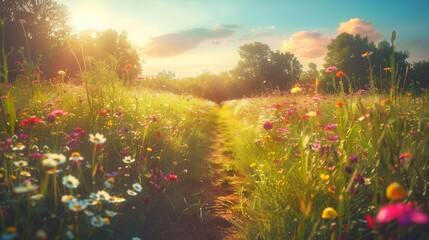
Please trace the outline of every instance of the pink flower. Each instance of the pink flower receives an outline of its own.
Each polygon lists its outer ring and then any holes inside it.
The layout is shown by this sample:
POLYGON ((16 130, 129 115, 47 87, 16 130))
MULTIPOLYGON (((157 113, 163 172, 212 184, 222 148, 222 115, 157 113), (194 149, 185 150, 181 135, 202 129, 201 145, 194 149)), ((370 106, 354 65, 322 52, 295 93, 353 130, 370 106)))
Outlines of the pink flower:
POLYGON ((339 136, 337 135, 330 135, 332 136, 328 136, 327 139, 327 140, 331 141, 335 141, 339 139, 339 136))
POLYGON ((387 205, 380 208, 375 218, 376 222, 381 224, 389 222, 395 220, 401 225, 408 225, 413 223, 416 224, 424 224, 429 223, 429 215, 422 212, 418 209, 403 203, 396 203, 387 205))
POLYGON ((331 130, 336 128, 338 126, 335 124, 329 124, 323 129, 326 131, 331 130))
POLYGON ((359 155, 350 155, 349 160, 350 160, 350 164, 352 164, 356 163, 359 158, 359 155))
POLYGON ((273 128, 273 123, 269 121, 265 121, 263 124, 263 128, 266 130, 269 130, 273 128))
POLYGON ((319 151, 321 149, 321 145, 320 142, 316 142, 311 145, 311 149, 315 151, 319 151))
POLYGON ((53 111, 50 113, 56 116, 56 117, 61 116, 63 116, 67 114, 68 113, 62 110, 58 109, 53 111))
POLYGON ((287 129, 283 128, 278 128, 278 130, 277 128, 278 132, 285 133, 289 133, 289 131, 287 129))
POLYGON ((337 67, 333 66, 329 66, 331 67, 326 68, 326 72, 329 73, 337 71, 337 67))
POLYGON ((62 110, 56 109, 58 110, 54 110, 46 116, 46 120, 50 122, 54 122, 57 118, 57 117, 66 115, 68 113, 62 110))

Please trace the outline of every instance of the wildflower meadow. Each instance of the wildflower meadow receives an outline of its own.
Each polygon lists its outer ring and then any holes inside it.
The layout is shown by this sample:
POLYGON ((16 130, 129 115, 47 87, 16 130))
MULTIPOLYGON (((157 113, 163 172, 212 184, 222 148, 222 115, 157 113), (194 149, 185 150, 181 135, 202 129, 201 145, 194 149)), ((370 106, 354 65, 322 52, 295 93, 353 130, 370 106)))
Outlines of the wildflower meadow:
MULTIPOLYGON (((426 88, 417 89, 409 84, 408 69, 399 69, 394 44, 397 32, 392 32, 390 63, 377 74, 372 63, 373 51, 366 51, 357 56, 364 65, 367 82, 362 83, 345 69, 333 65, 322 69, 324 78, 315 77, 306 82, 294 78, 300 74, 299 61, 292 55, 272 51, 261 43, 243 45, 240 54, 251 48, 261 48, 274 59, 287 59, 291 82, 282 82, 276 87, 247 74, 245 58, 235 70, 241 74, 235 82, 221 81, 209 74, 201 75, 209 80, 192 85, 192 81, 171 80, 166 72, 147 79, 138 75, 141 66, 122 60, 133 57, 132 53, 96 59, 68 42, 67 51, 79 67, 76 72, 43 64, 30 55, 27 33, 25 47, 18 50, 20 58, 10 65, 10 54, 2 42, 2 53, 0 91, 0 239, 259 239, 339 239, 429 239, 429 93, 426 88), (43 70, 53 72, 55 76, 47 77, 43 70), (245 76, 253 81, 244 83, 245 76), (227 88, 231 97, 220 86, 227 88)), ((128 49, 124 36, 107 31, 128 49)), ((25 21, 21 18, 18 24, 26 34, 25 21)), ((3 22, 0 18, 4 40, 3 22)))

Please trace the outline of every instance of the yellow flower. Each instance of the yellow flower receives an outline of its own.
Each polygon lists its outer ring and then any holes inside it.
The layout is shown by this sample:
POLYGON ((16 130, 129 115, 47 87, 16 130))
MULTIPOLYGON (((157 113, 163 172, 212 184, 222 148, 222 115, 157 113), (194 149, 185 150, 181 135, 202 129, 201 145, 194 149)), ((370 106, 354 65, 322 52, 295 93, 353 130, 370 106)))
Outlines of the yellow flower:
POLYGON ((256 162, 255 164, 254 162, 249 165, 251 168, 257 167, 256 166, 256 162))
POLYGON ((291 89, 291 93, 298 93, 302 92, 302 89, 299 87, 294 87, 291 89))
POLYGON ((329 219, 334 218, 338 216, 338 214, 335 209, 331 207, 329 207, 325 208, 322 212, 322 216, 320 216, 324 219, 329 219))
POLYGON ((386 197, 392 200, 399 200, 397 201, 403 200, 406 196, 406 192, 404 188, 398 183, 396 182, 392 182, 386 189, 386 197))
POLYGON ((109 127, 113 125, 113 121, 111 120, 109 120, 106 124, 106 126, 110 126, 109 127))
POLYGON ((313 111, 306 113, 305 115, 309 117, 316 117, 317 116, 317 112, 313 111))
POLYGON ((59 70, 58 73, 60 75, 65 75, 65 71, 61 70, 59 70))
POLYGON ((328 180, 330 176, 327 174, 322 174, 324 173, 320 174, 320 178, 323 180, 328 180))
POLYGON ((146 150, 149 152, 152 152, 152 148, 148 147, 146 150))
POLYGON ((27 171, 22 171, 21 170, 20 175, 28 177, 31 177, 31 173, 27 171))

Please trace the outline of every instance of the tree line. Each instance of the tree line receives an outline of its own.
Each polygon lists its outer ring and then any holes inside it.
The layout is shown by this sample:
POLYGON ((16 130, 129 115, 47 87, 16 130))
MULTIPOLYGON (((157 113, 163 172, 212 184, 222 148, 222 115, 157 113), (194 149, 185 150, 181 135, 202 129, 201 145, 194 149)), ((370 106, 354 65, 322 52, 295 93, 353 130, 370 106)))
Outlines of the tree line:
POLYGON ((41 79, 50 79, 56 77, 60 69, 67 72, 72 76, 82 71, 89 71, 96 61, 106 61, 113 70, 121 77, 126 73, 128 78, 136 78, 140 73, 142 68, 137 50, 131 45, 125 32, 119 33, 112 29, 102 31, 90 30, 78 33, 72 34, 68 21, 69 17, 67 7, 52 0, 0 0, 0 16, 2 36, 1 38, 3 51, 0 64, 9 67, 8 77, 11 81, 26 74, 33 75, 35 70, 41 79))
POLYGON ((0 10, 2 33, 1 44, 3 51, 1 63, 3 71, 1 78, 4 83, 6 76, 12 81, 21 77, 34 78, 36 72, 39 79, 54 79, 58 74, 59 69, 66 71, 68 76, 75 76, 75 81, 79 81, 79 72, 92 70, 100 60, 115 71, 119 78, 127 81, 142 80, 143 85, 150 88, 190 94, 219 102, 226 100, 274 90, 285 91, 298 84, 308 91, 335 92, 340 80, 346 90, 368 89, 371 84, 380 89, 386 89, 392 86, 390 82, 394 77, 402 87, 415 91, 429 87, 429 61, 408 62, 409 52, 396 50, 393 35, 391 41, 381 41, 376 45, 364 36, 341 33, 327 46, 328 50, 323 66, 319 70, 315 63, 309 63, 307 71, 303 71, 303 66, 291 52, 272 51, 267 44, 258 42, 243 44, 238 50, 240 59, 232 70, 217 74, 206 72, 192 78, 176 79, 173 72, 164 71, 143 80, 137 77, 142 73, 142 68, 137 50, 129 42, 126 32, 119 33, 112 29, 101 31, 90 30, 73 34, 68 23, 68 11, 67 7, 52 0, 1 0, 0 10), (347 82, 325 70, 333 65, 347 77, 347 82))

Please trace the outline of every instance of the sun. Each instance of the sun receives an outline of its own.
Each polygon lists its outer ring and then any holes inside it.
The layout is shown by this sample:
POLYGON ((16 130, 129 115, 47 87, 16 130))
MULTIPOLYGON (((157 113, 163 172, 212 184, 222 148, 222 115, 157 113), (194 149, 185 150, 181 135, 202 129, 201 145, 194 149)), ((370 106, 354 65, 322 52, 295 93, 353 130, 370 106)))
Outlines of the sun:
POLYGON ((101 9, 94 6, 86 6, 76 11, 71 12, 70 16, 71 24, 74 30, 78 32, 91 29, 92 30, 102 30, 108 27, 108 20, 105 13, 101 9))

